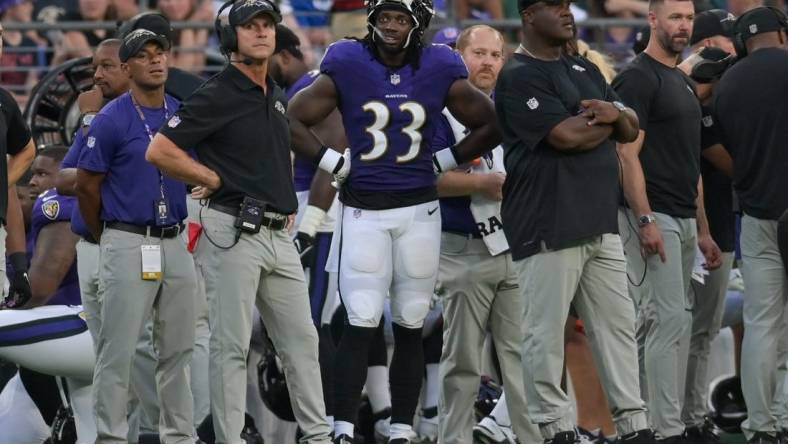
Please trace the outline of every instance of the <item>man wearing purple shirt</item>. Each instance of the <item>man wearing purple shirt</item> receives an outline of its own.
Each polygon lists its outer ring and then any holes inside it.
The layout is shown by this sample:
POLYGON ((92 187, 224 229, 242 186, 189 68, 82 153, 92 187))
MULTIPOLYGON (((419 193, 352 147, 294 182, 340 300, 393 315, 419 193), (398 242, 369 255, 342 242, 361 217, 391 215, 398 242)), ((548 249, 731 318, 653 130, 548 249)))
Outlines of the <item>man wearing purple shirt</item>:
POLYGON ((121 69, 129 76, 131 89, 103 107, 90 125, 78 163, 76 190, 82 215, 94 239, 98 240, 101 253, 99 276, 102 321, 98 332, 96 369, 94 373, 94 407, 97 423, 97 443, 122 443, 127 441, 128 425, 126 416, 131 367, 138 336, 146 318, 153 312, 153 338, 158 354, 156 377, 161 412, 159 418, 159 434, 164 444, 193 443, 193 407, 188 375, 195 332, 194 299, 196 280, 193 262, 179 236, 186 216, 185 187, 183 183, 165 176, 156 168, 145 161, 147 146, 157 131, 179 106, 175 99, 165 94, 164 85, 167 78, 167 51, 170 44, 163 36, 138 28, 124 38, 119 50, 121 69))

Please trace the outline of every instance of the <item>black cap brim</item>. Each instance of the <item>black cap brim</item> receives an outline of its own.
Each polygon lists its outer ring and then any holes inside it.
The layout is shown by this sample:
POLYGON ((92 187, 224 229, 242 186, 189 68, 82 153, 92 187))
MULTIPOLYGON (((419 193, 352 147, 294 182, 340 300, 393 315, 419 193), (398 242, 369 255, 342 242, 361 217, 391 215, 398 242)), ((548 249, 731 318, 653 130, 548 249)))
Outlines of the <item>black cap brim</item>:
POLYGON ((170 45, 168 40, 164 36, 150 33, 152 34, 132 40, 134 41, 128 43, 124 41, 119 50, 119 58, 121 62, 126 62, 144 48, 149 43, 153 42, 158 43, 160 47, 166 51, 170 49, 170 45))
POLYGON ((273 7, 269 2, 257 0, 240 0, 232 7, 229 16, 229 22, 231 26, 237 26, 245 24, 260 14, 267 14, 273 19, 274 23, 280 23, 282 18, 280 14, 273 7))

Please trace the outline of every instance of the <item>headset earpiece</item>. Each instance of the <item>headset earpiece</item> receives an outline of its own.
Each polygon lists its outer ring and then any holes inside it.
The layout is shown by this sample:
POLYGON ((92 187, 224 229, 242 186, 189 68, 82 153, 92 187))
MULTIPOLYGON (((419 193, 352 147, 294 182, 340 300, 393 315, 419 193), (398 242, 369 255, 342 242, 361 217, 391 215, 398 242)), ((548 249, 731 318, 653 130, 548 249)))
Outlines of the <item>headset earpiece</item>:
POLYGON ((221 15, 224 10, 229 8, 234 4, 236 0, 229 0, 220 7, 215 20, 215 30, 220 43, 220 49, 222 53, 229 56, 230 53, 237 50, 237 35, 234 27, 229 24, 229 17, 225 18, 228 23, 224 23, 221 15))

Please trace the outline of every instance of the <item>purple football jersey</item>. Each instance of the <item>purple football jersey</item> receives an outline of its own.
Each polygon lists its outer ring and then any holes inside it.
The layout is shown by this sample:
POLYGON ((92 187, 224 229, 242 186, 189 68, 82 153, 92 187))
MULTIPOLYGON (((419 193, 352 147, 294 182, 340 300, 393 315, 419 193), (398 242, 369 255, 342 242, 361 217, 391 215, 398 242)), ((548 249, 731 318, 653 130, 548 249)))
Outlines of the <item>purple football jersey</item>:
MULTIPOLYGON (((28 246, 30 255, 34 254, 38 238, 41 231, 46 225, 57 222, 70 222, 73 210, 77 203, 76 198, 68 196, 59 195, 54 188, 45 191, 37 198, 32 208, 30 241, 28 246)), ((75 259, 54 295, 49 300, 48 305, 77 305, 81 303, 80 292, 77 273, 77 264, 75 259)))
MULTIPOLYGON (((294 157, 293 171, 294 169, 294 187, 296 192, 306 191, 310 189, 311 183, 318 167, 313 161, 297 154, 294 157)), ((306 73, 302 76, 285 91, 289 101, 299 91, 312 84, 319 74, 319 71, 314 70, 306 73)))
POLYGON ((435 182, 432 160, 432 142, 450 86, 458 79, 467 78, 467 70, 459 54, 444 45, 428 45, 423 48, 417 70, 411 63, 397 69, 388 67, 379 62, 364 43, 353 40, 342 40, 330 45, 321 64, 321 72, 331 77, 338 92, 338 101, 352 155, 352 165, 347 184, 353 188, 371 191, 407 191, 434 186, 435 182))

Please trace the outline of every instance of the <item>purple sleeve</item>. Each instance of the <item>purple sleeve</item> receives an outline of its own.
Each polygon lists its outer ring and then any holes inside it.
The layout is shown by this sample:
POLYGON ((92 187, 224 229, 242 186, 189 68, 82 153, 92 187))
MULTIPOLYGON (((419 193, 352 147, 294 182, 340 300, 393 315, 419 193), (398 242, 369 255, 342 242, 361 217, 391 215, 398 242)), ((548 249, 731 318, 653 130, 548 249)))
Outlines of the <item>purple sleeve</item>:
POLYGON ((85 146, 80 155, 78 162, 78 168, 95 172, 103 173, 107 172, 120 142, 119 137, 119 131, 113 121, 113 117, 107 114, 99 113, 95 118, 91 125, 86 138, 85 146))
MULTIPOLYGON (((41 202, 41 206, 35 204, 33 216, 33 225, 42 226, 55 222, 70 222, 75 203, 75 198, 59 195, 55 195, 52 198, 41 202)), ((38 198, 40 199, 47 196, 43 196, 38 198)))
POLYGON ((75 135, 73 142, 66 155, 61 163, 61 169, 72 168, 76 168, 80 157, 80 154, 84 145, 85 139, 84 132, 80 129, 78 129, 75 135))

